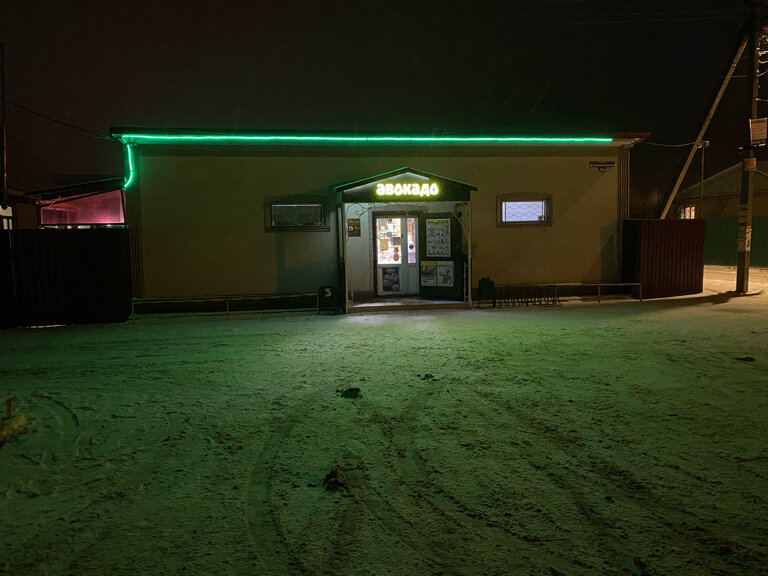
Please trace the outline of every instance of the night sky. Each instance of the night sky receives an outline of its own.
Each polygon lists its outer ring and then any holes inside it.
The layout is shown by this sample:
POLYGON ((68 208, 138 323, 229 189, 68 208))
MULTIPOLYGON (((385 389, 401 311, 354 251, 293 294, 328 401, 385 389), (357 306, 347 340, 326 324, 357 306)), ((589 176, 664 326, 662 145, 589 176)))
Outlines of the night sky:
MULTIPOLYGON (((610 135, 617 132, 651 132, 650 142, 671 144, 692 142, 734 53, 749 17, 748 1, 589 0, 333 2, 232 0, 219 2, 138 0, 131 3, 35 0, 0 0, 0 42, 5 42, 9 145, 20 140, 50 173, 121 174, 121 146, 89 133, 58 124, 17 106, 99 134, 108 134, 110 126, 473 134, 546 135, 610 135)), ((735 77, 708 134, 707 175, 737 162, 746 132, 746 78, 735 77)), ((633 201, 637 203, 653 189, 666 190, 686 149, 639 145, 633 151, 633 201)), ((698 180, 698 165, 694 163, 692 181, 698 180)))

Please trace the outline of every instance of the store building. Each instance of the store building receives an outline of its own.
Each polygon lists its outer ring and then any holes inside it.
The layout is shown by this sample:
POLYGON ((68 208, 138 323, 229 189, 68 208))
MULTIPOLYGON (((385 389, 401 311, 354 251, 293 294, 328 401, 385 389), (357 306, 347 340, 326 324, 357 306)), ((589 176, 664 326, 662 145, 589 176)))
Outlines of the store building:
POLYGON ((125 218, 133 239, 134 296, 139 300, 261 296, 265 298, 317 293, 322 286, 339 293, 339 306, 349 312, 364 304, 406 297, 467 307, 482 277, 491 278, 499 285, 603 281, 619 281, 621 222, 627 217, 629 202, 629 150, 642 136, 560 138, 319 135, 115 128, 112 133, 124 143, 126 163, 125 218))

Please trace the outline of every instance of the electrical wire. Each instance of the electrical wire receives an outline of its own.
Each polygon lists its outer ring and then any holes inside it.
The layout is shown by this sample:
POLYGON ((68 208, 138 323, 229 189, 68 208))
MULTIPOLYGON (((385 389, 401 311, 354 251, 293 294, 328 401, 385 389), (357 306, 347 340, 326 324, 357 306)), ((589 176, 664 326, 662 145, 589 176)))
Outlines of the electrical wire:
POLYGON ((692 146, 696 141, 687 143, 675 144, 657 143, 645 141, 641 141, 637 144, 642 144, 661 147, 683 147, 692 146))
POLYGON ((26 112, 66 127, 80 131, 101 139, 117 142, 115 138, 109 135, 102 134, 73 124, 65 122, 34 110, 12 101, 7 98, 3 98, 4 101, 9 104, 26 112))
MULTIPOLYGON (((647 12, 583 13, 579 15, 575 14, 536 14, 524 15, 521 19, 528 20, 564 24, 627 24, 635 23, 640 24, 662 22, 690 22, 706 20, 734 20, 743 15, 751 13, 751 9, 737 9, 735 10, 720 10, 647 12), (565 16, 568 20, 560 20, 565 16)), ((514 17, 519 20, 520 15, 514 17)))

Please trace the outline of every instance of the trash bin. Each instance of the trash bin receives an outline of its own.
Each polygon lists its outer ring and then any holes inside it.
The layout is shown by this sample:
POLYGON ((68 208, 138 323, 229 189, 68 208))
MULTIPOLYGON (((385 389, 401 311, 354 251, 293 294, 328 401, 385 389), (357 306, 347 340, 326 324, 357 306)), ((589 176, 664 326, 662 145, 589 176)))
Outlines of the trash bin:
POLYGON ((335 315, 337 308, 337 301, 336 288, 333 286, 323 286, 318 289, 317 310, 318 314, 324 311, 332 311, 335 315))
POLYGON ((494 308, 496 303, 496 298, 494 281, 486 277, 484 277, 479 280, 478 301, 478 309, 482 301, 486 301, 491 300, 494 308))

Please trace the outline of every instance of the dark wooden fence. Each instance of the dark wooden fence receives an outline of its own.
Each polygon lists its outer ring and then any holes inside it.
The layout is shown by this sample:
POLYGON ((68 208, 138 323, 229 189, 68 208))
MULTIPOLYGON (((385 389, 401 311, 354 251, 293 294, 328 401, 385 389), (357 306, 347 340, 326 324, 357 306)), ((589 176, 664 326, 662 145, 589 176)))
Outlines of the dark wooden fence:
POLYGON ((643 298, 657 298, 701 293, 703 289, 704 244, 705 228, 704 220, 624 220, 622 267, 622 279, 626 282, 642 282, 643 298))
POLYGON ((128 231, 124 229, 95 229, 73 230, 34 229, 4 231, 0 232, 0 328, 46 325, 125 321, 130 313, 131 289, 130 255, 128 231))

